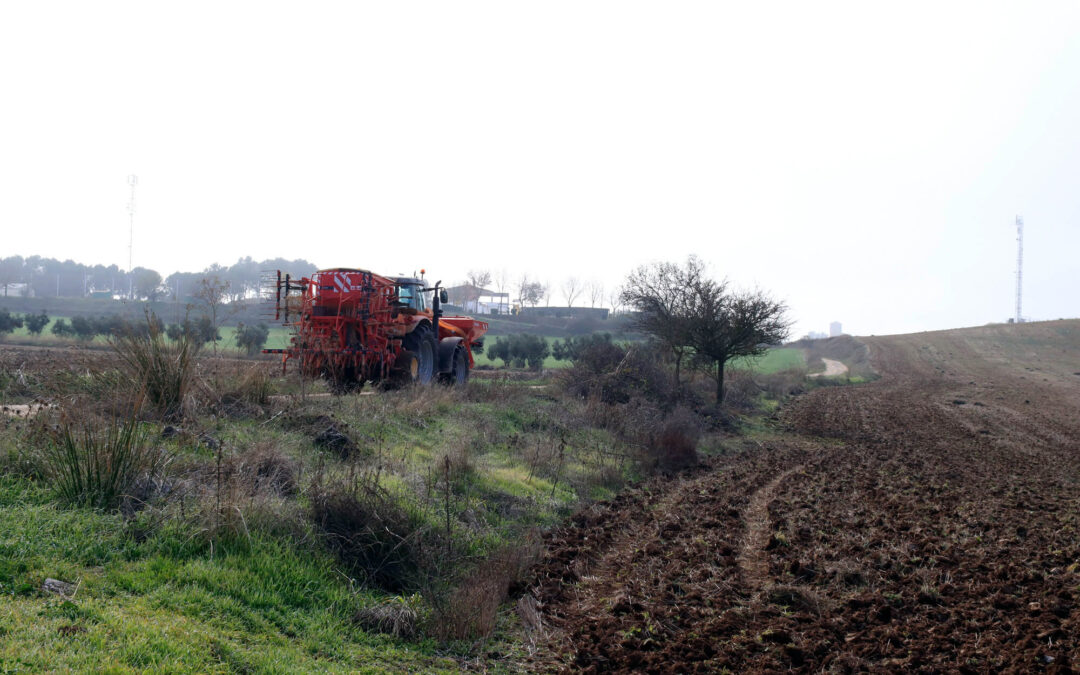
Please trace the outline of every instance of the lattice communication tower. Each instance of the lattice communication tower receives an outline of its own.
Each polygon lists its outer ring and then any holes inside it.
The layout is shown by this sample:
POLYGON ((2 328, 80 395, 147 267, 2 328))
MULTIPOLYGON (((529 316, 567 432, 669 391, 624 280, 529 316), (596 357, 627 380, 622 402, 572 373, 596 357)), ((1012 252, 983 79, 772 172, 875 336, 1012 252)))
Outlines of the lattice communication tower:
POLYGON ((1017 246, 1016 289, 1016 297, 1015 322, 1020 324, 1023 320, 1022 315, 1022 275, 1023 253, 1023 217, 1017 216, 1015 221, 1017 232, 1017 246))

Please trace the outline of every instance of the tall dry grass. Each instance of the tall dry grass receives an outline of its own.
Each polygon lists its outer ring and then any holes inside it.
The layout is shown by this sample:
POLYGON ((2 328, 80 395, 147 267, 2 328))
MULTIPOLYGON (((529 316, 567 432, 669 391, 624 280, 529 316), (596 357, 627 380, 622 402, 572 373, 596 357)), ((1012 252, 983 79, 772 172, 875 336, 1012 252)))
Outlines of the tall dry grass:
POLYGON ((186 334, 170 344, 153 314, 148 312, 146 318, 148 331, 144 334, 140 331, 130 331, 112 339, 112 346, 120 357, 124 372, 135 391, 140 392, 157 413, 166 419, 177 419, 182 417, 190 404, 190 397, 195 380, 195 358, 200 346, 186 334))

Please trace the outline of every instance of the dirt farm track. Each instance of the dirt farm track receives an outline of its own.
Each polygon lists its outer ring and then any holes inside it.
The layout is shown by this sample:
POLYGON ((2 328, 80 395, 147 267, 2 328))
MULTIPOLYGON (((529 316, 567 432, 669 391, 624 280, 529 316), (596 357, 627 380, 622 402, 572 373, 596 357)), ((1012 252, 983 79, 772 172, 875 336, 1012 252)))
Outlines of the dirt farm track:
POLYGON ((535 666, 555 670, 598 672, 729 672, 800 670, 816 672, 1071 672, 1080 665, 1080 321, 1070 320, 865 339, 880 379, 866 385, 822 388, 797 398, 780 413, 783 433, 743 439, 739 448, 710 460, 708 466, 679 479, 659 480, 583 512, 548 537, 548 552, 531 586, 543 617, 535 666))

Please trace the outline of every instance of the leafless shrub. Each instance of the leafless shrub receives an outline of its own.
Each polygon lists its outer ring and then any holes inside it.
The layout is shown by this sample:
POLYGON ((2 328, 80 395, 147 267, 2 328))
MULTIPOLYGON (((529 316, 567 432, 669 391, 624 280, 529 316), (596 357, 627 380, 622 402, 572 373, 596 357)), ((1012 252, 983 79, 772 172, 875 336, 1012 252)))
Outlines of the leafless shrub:
POLYGON ((806 377, 806 368, 793 368, 770 374, 756 375, 755 380, 768 398, 776 400, 804 392, 806 377))
POLYGON ((695 466, 701 461, 697 451, 697 445, 702 433, 701 423, 695 415, 684 407, 678 407, 666 416, 657 434, 653 436, 649 445, 650 459, 655 462, 656 467, 663 471, 677 471, 695 466))
POLYGON ((447 441, 443 448, 443 458, 439 462, 439 472, 448 468, 449 480, 453 483, 457 483, 469 476, 475 469, 471 455, 472 439, 465 437, 455 437, 447 441))
POLYGON ((294 460, 270 443, 261 443, 242 453, 233 455, 226 459, 222 467, 225 480, 241 485, 251 495, 271 492, 284 496, 295 496, 297 492, 297 466, 294 460))
POLYGON ((672 375, 656 356, 655 346, 649 344, 626 347, 618 344, 599 342, 582 351, 573 365, 558 374, 557 379, 564 391, 574 397, 589 399, 595 398, 607 403, 625 403, 635 398, 643 398, 665 406, 674 404, 682 393, 675 390, 672 375))
POLYGON ((227 404, 240 401, 262 406, 268 404, 270 396, 273 390, 273 379, 265 366, 261 365, 245 367, 235 380, 225 390, 222 396, 223 402, 227 404))
POLYGON ((761 390, 750 372, 746 370, 733 369, 728 372, 724 385, 725 389, 724 402, 728 407, 744 411, 754 410, 756 397, 761 390))
POLYGON ((240 542, 249 542, 253 532, 260 531, 297 540, 308 539, 311 534, 311 521, 296 498, 298 490, 298 467, 294 460, 272 444, 262 443, 238 452, 215 440, 215 460, 211 463, 190 461, 175 472, 178 478, 167 494, 167 507, 171 515, 191 523, 209 541, 228 539, 240 542))
POLYGON ((398 593, 417 577, 423 524, 379 484, 377 474, 366 472, 350 480, 327 486, 317 485, 312 487, 311 518, 323 536, 327 545, 353 573, 359 575, 362 584, 398 593))
POLYGON ((459 583, 449 589, 425 594, 432 611, 427 632, 441 640, 474 639, 489 636, 494 629, 498 609, 507 597, 510 590, 521 583, 530 567, 538 560, 541 550, 539 537, 528 537, 523 544, 507 547, 491 555, 477 566, 459 583))

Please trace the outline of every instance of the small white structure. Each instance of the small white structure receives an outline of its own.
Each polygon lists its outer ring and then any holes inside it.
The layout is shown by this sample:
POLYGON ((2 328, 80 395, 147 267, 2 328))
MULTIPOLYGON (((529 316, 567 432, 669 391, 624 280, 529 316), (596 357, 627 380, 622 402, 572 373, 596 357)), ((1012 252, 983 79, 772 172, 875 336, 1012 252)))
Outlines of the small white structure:
POLYGON ((2 291, 0 291, 4 297, 36 297, 33 289, 28 283, 22 282, 18 282, 16 283, 10 283, 2 286, 2 291))
POLYGON ((843 334, 841 322, 835 321, 830 323, 829 328, 829 333, 830 337, 838 336, 843 334))

